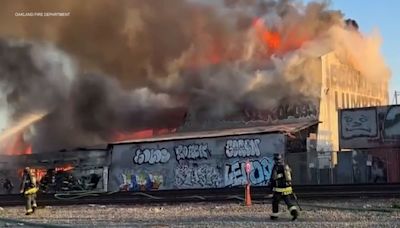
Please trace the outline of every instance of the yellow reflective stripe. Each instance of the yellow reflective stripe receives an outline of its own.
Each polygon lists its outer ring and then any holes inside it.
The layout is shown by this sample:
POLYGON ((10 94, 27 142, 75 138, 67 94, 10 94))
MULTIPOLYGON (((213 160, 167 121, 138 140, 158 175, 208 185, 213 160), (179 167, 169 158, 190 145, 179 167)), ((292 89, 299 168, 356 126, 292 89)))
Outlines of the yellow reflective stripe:
POLYGON ((289 194, 293 193, 292 192, 292 187, 280 188, 275 187, 274 189, 273 187, 273 191, 278 192, 280 192, 286 195, 289 194))
POLYGON ((287 191, 289 192, 284 192, 281 194, 285 195, 289 195, 292 194, 292 191, 287 191))
POLYGON ((27 190, 27 192, 26 190, 24 194, 34 194, 35 193, 40 189, 36 188, 31 188, 27 190))

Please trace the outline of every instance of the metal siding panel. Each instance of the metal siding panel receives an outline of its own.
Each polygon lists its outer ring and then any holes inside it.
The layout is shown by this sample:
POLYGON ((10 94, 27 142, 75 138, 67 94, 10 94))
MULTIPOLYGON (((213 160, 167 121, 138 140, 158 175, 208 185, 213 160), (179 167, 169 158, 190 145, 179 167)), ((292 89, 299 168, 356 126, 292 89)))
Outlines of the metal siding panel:
POLYGON ((285 148, 285 140, 283 134, 253 134, 251 135, 230 136, 202 139, 193 139, 127 144, 114 145, 112 155, 112 165, 109 176, 109 190, 114 191, 122 189, 133 191, 141 191, 163 189, 212 188, 239 185, 245 180, 244 163, 248 159, 252 162, 253 168, 250 178, 254 185, 265 185, 268 181, 272 167, 272 154, 278 152, 284 152, 285 148), (209 151, 207 157, 200 157, 199 153, 195 152, 190 155, 184 152, 186 148, 193 151, 193 145, 201 145, 209 151), (152 156, 146 156, 153 153, 162 156, 163 153, 165 156, 167 151, 169 155, 168 159, 162 160, 162 157, 151 160, 152 156), (162 153, 158 151, 165 149, 162 153), (246 156, 252 153, 253 156, 246 156))

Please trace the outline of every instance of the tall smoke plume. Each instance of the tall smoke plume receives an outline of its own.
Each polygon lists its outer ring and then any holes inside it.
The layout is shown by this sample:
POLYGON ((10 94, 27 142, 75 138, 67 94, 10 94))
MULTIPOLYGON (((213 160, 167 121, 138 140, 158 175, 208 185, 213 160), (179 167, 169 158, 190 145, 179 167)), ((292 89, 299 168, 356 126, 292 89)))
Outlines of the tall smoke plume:
POLYGON ((166 128, 176 126, 183 116, 176 115, 190 109, 196 121, 219 119, 236 113, 246 107, 257 109, 273 108, 283 99, 296 98, 295 101, 315 101, 320 94, 320 69, 314 60, 321 55, 333 50, 371 80, 388 77, 390 73, 379 51, 380 43, 379 35, 364 36, 354 29, 349 28, 340 12, 329 10, 326 3, 310 3, 306 5, 291 0, 171 0, 167 1, 151 0, 133 0, 109 1, 105 0, 69 1, 22 1, 4 0, 0 12, 0 82, 14 118, 39 110, 50 113, 31 128, 29 139, 35 150, 46 150, 108 141, 117 131, 129 131, 150 128, 166 128), (71 12, 69 17, 22 17, 15 14, 25 12, 71 12))

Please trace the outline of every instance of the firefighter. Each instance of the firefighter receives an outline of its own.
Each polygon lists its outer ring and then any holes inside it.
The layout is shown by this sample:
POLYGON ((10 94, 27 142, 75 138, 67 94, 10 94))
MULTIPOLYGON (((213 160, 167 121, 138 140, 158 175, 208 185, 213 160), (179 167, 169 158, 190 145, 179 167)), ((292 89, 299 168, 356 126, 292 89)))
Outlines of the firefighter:
POLYGON ((36 194, 38 190, 38 189, 35 176, 34 176, 29 167, 26 167, 24 170, 21 184, 20 193, 25 195, 26 201, 26 215, 28 215, 32 214, 37 207, 36 198, 36 194))
POLYGON ((297 218, 299 213, 297 207, 293 205, 290 199, 291 195, 293 195, 291 180, 291 171, 290 167, 286 164, 284 162, 281 154, 274 154, 274 160, 275 164, 272 170, 271 178, 271 182, 270 182, 273 194, 272 205, 272 213, 270 217, 273 220, 278 219, 279 215, 279 204, 282 198, 286 204, 291 215, 293 221, 297 218))

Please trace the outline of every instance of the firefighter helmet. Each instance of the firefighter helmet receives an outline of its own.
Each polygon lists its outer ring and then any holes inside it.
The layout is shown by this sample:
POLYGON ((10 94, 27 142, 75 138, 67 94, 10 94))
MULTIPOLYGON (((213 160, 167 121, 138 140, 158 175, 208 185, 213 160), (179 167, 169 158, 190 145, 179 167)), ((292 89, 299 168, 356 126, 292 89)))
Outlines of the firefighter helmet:
POLYGON ((283 159, 281 154, 277 153, 275 153, 274 156, 274 161, 277 162, 283 162, 283 159))

